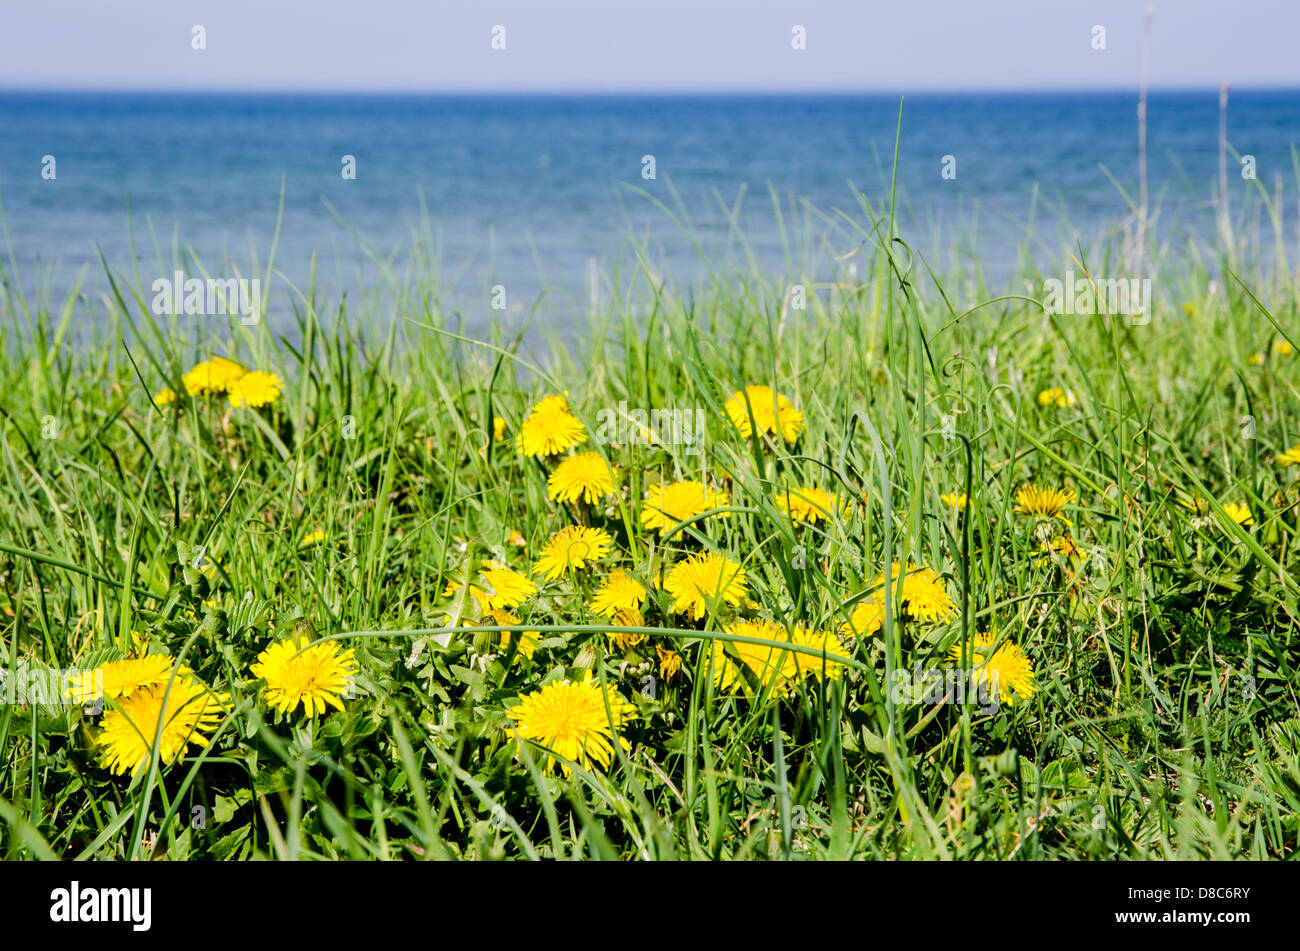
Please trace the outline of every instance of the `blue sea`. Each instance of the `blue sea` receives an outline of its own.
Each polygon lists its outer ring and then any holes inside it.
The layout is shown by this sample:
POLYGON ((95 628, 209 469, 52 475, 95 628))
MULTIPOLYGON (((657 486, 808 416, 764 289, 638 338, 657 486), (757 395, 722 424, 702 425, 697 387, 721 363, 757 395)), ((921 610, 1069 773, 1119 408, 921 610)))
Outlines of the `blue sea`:
MULTIPOLYGON (((312 277, 325 295, 402 280, 410 271, 436 276, 443 307, 455 301, 471 325, 486 319, 490 287, 506 287, 514 311, 535 311, 535 319, 562 322, 586 307, 592 262, 602 274, 630 275, 638 246, 654 272, 685 282, 748 260, 781 274, 850 252, 871 224, 863 202, 877 215, 888 213, 901 102, 896 95, 850 95, 750 97, 397 96, 0 92, 0 199, 8 241, 1 270, 5 283, 46 294, 56 308, 88 262, 87 299, 104 286, 99 252, 113 269, 147 285, 191 253, 210 276, 257 275, 271 249, 284 196, 274 266, 301 290, 312 277), (345 156, 354 157, 355 178, 344 177, 345 156)), ((1078 241, 1089 246, 1122 225, 1138 195, 1137 93, 911 95, 903 102, 896 188, 899 232, 937 267, 978 265, 993 284, 1013 274, 1024 248, 1039 266, 1059 268, 1078 241)), ((1173 247, 1211 237, 1219 166, 1218 90, 1151 93, 1148 138, 1149 187, 1157 238, 1173 247)), ((1279 187, 1294 215, 1298 176, 1291 149, 1300 142, 1300 91, 1233 91, 1227 115, 1229 197, 1234 213, 1279 187), (1240 156, 1250 156, 1258 181, 1243 178, 1240 156)), ((1285 224, 1294 248, 1295 219, 1285 224)))

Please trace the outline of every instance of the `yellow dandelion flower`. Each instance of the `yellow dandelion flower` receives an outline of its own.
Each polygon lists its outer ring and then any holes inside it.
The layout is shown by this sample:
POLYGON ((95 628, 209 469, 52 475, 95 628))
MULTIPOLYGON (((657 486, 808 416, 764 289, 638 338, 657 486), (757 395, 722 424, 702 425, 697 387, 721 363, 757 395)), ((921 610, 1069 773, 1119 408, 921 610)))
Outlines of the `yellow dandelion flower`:
POLYGON ((565 395, 552 395, 535 404, 523 422, 516 437, 516 449, 523 455, 531 457, 556 455, 586 441, 588 437, 584 426, 571 411, 565 395))
MULTIPOLYGON (((468 592, 478 603, 481 613, 486 613, 491 609, 487 603, 490 595, 479 586, 471 583, 468 592)), ((447 583, 442 593, 443 598, 451 597, 463 587, 460 581, 452 580, 447 583)), ((447 615, 449 621, 452 615, 447 615)))
POLYGON ((790 642, 785 629, 771 620, 757 619, 724 626, 726 634, 760 639, 770 643, 761 645, 747 642, 712 640, 712 678, 719 690, 731 692, 739 690, 751 697, 760 691, 781 695, 786 693, 799 673, 799 667, 794 658, 794 652, 781 649, 780 644, 790 642))
MULTIPOLYGON (((536 583, 526 576, 510 569, 504 564, 491 560, 484 560, 478 574, 482 584, 471 584, 469 593, 478 602, 481 612, 487 614, 494 610, 517 607, 539 590, 536 583)), ((444 589, 443 596, 448 598, 462 587, 460 581, 450 581, 444 589)))
POLYGON ((1284 339, 1279 339, 1274 341, 1272 348, 1274 354, 1284 356, 1292 354, 1294 348, 1290 342, 1284 339))
MULTIPOLYGON (((900 563, 894 562, 891 569, 891 578, 897 582, 891 589, 891 597, 900 599, 906 619, 936 623, 947 619, 954 613, 955 608, 943 579, 934 570, 909 563, 905 571, 900 563)), ((849 622, 840 628, 845 635, 872 636, 883 627, 885 607, 885 577, 883 571, 875 581, 876 590, 871 598, 858 603, 851 614, 849 622)))
POLYGON ((809 487, 777 491, 775 498, 776 505, 786 515, 794 520, 815 523, 823 519, 828 519, 837 514, 843 515, 847 507, 847 499, 837 508, 834 495, 824 489, 809 487))
MULTIPOLYGON (((532 658, 540 646, 539 638, 541 633, 537 631, 527 631, 519 632, 501 631, 499 641, 500 650, 504 652, 508 649, 512 637, 518 635, 517 655, 528 659, 532 658)), ((504 610, 493 610, 488 612, 486 618, 480 620, 480 625, 489 618, 498 626, 517 626, 523 623, 520 618, 504 610)))
POLYGON ((317 530, 304 534, 299 544, 300 548, 313 546, 323 542, 326 538, 326 533, 322 530, 317 530))
MULTIPOLYGON (((612 617, 613 622, 619 627, 645 627, 645 619, 639 610, 633 608, 616 610, 612 617)), ((648 636, 645 632, 612 630, 607 633, 621 649, 626 649, 634 646, 646 640, 648 636)))
POLYGON ((1069 558, 1080 557, 1084 554, 1070 535, 1065 534, 1042 545, 1041 550, 1048 555, 1054 555, 1061 558, 1069 558))
POLYGON ((630 745, 617 732, 636 709, 615 692, 605 695, 588 670, 582 682, 554 681, 522 697, 507 713, 514 725, 511 731, 521 740, 531 740, 547 751, 545 770, 550 773, 557 761, 565 775, 571 775, 570 761, 589 769, 596 766, 607 770, 613 758, 615 740, 626 750, 630 745))
POLYGON ((841 633, 850 636, 871 636, 877 633, 883 625, 885 609, 882 592, 874 597, 858 602, 851 613, 850 618, 841 628, 841 633))
POLYGON ((779 435, 787 442, 794 442, 805 425, 803 414, 795 408, 789 399, 765 385, 751 385, 733 394, 724 407, 730 420, 742 437, 749 438, 755 426, 761 434, 779 435))
POLYGON ((1063 517, 1064 507, 1075 499, 1074 491, 1052 488, 1042 488, 1026 484, 1020 486, 1016 491, 1016 512, 1042 518, 1063 517))
POLYGON ((680 673, 682 666, 682 657, 677 651, 656 647, 659 664, 659 670, 660 678, 667 682, 671 681, 680 673))
POLYGON ((619 611, 638 611, 646 598, 647 590, 625 570, 619 569, 605 578, 591 602, 591 610, 602 617, 612 617, 619 611))
POLYGON ((606 556, 612 546, 613 538, 603 530, 589 527, 569 526, 551 535, 534 567, 534 572, 542 574, 549 580, 554 580, 564 575, 568 569, 580 570, 606 556))
POLYGON ((523 535, 516 530, 512 530, 507 539, 507 544, 516 547, 523 547, 526 545, 526 541, 523 535))
POLYGON ((1054 387, 1040 391, 1037 398, 1039 405, 1044 407, 1053 406, 1060 408, 1064 408, 1075 405, 1077 399, 1071 391, 1060 387, 1054 387))
POLYGON ((246 406, 256 408, 271 404, 280 398, 283 386, 281 379, 274 374, 262 371, 253 371, 243 375, 229 384, 228 395, 230 405, 234 407, 246 406))
POLYGON ((163 406, 168 405, 175 402, 177 395, 170 387, 163 387, 153 398, 154 405, 163 406))
POLYGON ((1246 505, 1238 503, 1223 503, 1223 509, 1226 515, 1238 525, 1247 526, 1254 524, 1253 516, 1250 510, 1246 505))
POLYGON ((804 676, 811 675, 819 680, 824 676, 834 679, 840 677, 845 667, 842 661, 834 659, 830 656, 849 657, 849 651, 837 636, 831 633, 815 631, 797 624, 791 633, 790 640, 795 644, 816 649, 820 654, 812 654, 801 652, 790 652, 799 673, 804 676))
POLYGON ((225 393, 231 384, 243 376, 245 372, 241 366, 225 358, 218 357, 198 363, 181 380, 190 396, 225 393))
POLYGON ((536 583, 526 576, 512 570, 503 564, 492 560, 485 560, 479 574, 484 583, 485 597, 483 601, 487 609, 512 608, 521 604, 538 590, 536 583))
POLYGON ((583 500, 590 504, 616 492, 617 484, 611 468, 604 458, 597 452, 585 452, 568 457, 559 464, 548 479, 548 498, 565 502, 583 500))
POLYGON ((671 610, 675 613, 687 613, 696 620, 702 619, 706 609, 716 601, 736 606, 748 594, 745 569, 739 564, 711 551, 698 554, 678 563, 669 573, 663 587, 676 598, 671 610))
MULTIPOLYGON (((1034 563, 1040 566, 1046 566, 1054 563, 1066 567, 1067 563, 1078 564, 1086 557, 1086 552, 1081 549, 1073 538, 1068 533, 1048 540, 1043 540, 1039 548, 1039 553, 1033 559, 1034 563)), ((1072 573, 1068 579, 1072 582, 1077 577, 1077 573, 1072 573)))
MULTIPOLYGON (((973 678, 978 685, 991 692, 996 690, 1000 703, 1013 704, 1019 699, 1027 699, 1036 692, 1035 673, 1031 662, 1020 647, 1011 641, 1005 641, 996 650, 992 650, 996 640, 996 632, 975 634, 970 657, 973 678)), ((954 663, 961 663, 962 647, 959 642, 951 648, 950 655, 954 663)))
POLYGON ((507 424, 504 417, 496 416, 493 420, 493 440, 499 442, 505 440, 507 424))
POLYGON ((220 723, 223 705, 229 702, 229 695, 215 693, 193 676, 178 674, 168 687, 166 682, 140 687, 121 697, 105 715, 96 737, 100 763, 116 775, 145 770, 154 751, 154 739, 158 738, 158 755, 161 766, 173 763, 190 745, 207 746, 209 742, 207 735, 220 723))
MULTIPOLYGON (((954 607, 942 578, 932 569, 909 563, 905 571, 901 563, 893 562, 891 569, 891 578, 897 580, 902 574, 902 581, 892 589, 891 594, 901 600, 904 609, 911 617, 929 621, 943 620, 953 612, 954 607)), ((885 578, 883 571, 875 580, 876 597, 883 599, 885 578)))
POLYGON ((354 648, 342 649, 337 641, 327 641, 306 646, 311 640, 304 634, 275 641, 262 652, 250 667, 250 672, 265 683, 264 697, 269 706, 284 714, 290 714, 300 703, 306 716, 324 715, 330 706, 343 711, 342 694, 350 686, 353 675, 358 671, 354 648))
POLYGON ((652 485, 647 490, 640 519, 645 529, 658 530, 661 534, 680 522, 692 518, 710 510, 726 506, 730 499, 726 492, 711 488, 698 481, 686 480, 672 483, 652 485))
POLYGON ((1300 444, 1297 444, 1289 449, 1279 454, 1275 458, 1276 464, 1284 467, 1288 467, 1294 465, 1300 465, 1300 444))
MULTIPOLYGON (((151 654, 107 663, 88 671, 79 671, 73 675, 73 685, 69 690, 69 695, 82 699, 91 699, 101 696, 110 699, 124 698, 138 689, 167 683, 171 676, 173 660, 165 655, 151 654)), ((189 671, 183 667, 177 674, 178 680, 189 671)))
MULTIPOLYGON (((911 618, 931 622, 938 622, 946 619, 954 613, 954 606, 944 582, 934 569, 909 565, 901 583, 901 598, 904 609, 911 618)), ((901 565, 894 563, 892 572, 894 579, 899 576, 901 565)), ((883 573, 877 581, 883 585, 883 573)))
POLYGON ((956 510, 970 509, 970 501, 966 493, 961 493, 945 493, 940 496, 941 501, 956 510))

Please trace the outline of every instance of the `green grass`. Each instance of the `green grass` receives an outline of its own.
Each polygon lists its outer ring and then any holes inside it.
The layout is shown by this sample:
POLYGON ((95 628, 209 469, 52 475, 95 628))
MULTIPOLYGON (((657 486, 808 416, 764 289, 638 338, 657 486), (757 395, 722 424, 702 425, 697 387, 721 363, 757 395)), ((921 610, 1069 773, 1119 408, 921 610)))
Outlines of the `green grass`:
MULTIPOLYGON (((1280 340, 1298 344, 1296 287, 1281 260, 1180 247, 1159 254, 1153 320, 1046 315, 1027 293, 990 294, 977 273, 938 282, 865 203, 857 216, 824 216, 833 249, 791 253, 785 275, 761 269, 735 233, 736 260, 717 261, 696 288, 660 283, 645 254, 607 280, 601 309, 566 340, 493 330, 474 341, 417 250, 408 276, 389 286, 396 307, 341 305, 298 274, 288 334, 219 320, 151 316, 147 277, 113 274, 113 293, 98 304, 24 299, 10 280, 0 378, 0 645, 6 667, 88 668, 129 651, 134 630, 233 698, 210 746, 131 778, 113 776, 95 761, 95 723, 73 706, 0 707, 0 852, 7 858, 664 858, 1280 858, 1294 854, 1300 834, 1300 723, 1297 696, 1297 471, 1273 460, 1300 439, 1300 356, 1272 352, 1280 340), (744 562, 756 616, 836 630, 890 561, 916 561, 942 573, 958 611, 944 624, 890 620, 878 635, 848 641, 852 665, 839 679, 807 680, 790 697, 749 699, 713 688, 706 649, 734 611, 691 624, 656 590, 645 615, 654 641, 684 653, 683 674, 643 696, 652 650, 617 648, 585 605, 597 579, 618 563, 652 580, 684 554, 707 548, 744 562), (593 434, 602 409, 701 408, 708 433, 700 456, 673 445, 597 445, 624 481, 619 501, 585 511, 547 501, 547 466, 489 439, 495 415, 514 433, 534 401, 562 390, 593 434), (488 554, 526 572, 549 533, 579 518, 608 528, 619 549, 599 570, 549 585, 516 612, 545 639, 533 659, 487 649, 483 632, 443 626, 466 606, 442 591, 488 554), (542 683, 589 671, 640 709, 610 770, 543 775, 544 750, 514 751, 504 731, 506 707, 542 683), (304 626, 357 649, 360 696, 315 723, 271 714, 247 668, 274 636, 304 626), (1037 671, 1038 693, 990 714, 972 704, 906 704, 889 689, 895 670, 948 667, 948 649, 992 627, 1024 648, 1037 671), (288 385, 276 406, 256 413, 204 398, 155 408, 150 395, 214 353, 281 375, 288 385), (730 514, 683 525, 664 542, 638 528, 646 485, 704 473, 731 490, 730 514), (721 409, 729 394, 750 383, 771 383, 805 414, 808 426, 794 446, 740 440, 721 409), (1040 524, 1012 511, 1022 482, 1072 488, 1071 534, 1084 554, 1064 561, 1041 555, 1040 524), (778 485, 818 485, 856 504, 829 525, 792 524, 772 503, 778 485), (1059 385, 1077 396, 1072 407, 1040 407, 1037 393, 1059 385), (965 519, 938 496, 967 490, 973 503, 965 519), (1255 523, 1238 527, 1221 505, 1246 503, 1255 523), (1202 519, 1176 503, 1187 496, 1211 500, 1202 519), (217 563, 210 578, 191 566, 199 548, 217 563), (808 310, 790 308, 792 284, 807 286, 808 310), (833 283, 812 280, 814 261, 835 268, 833 283), (298 540, 320 528, 327 541, 303 550, 298 540), (72 346, 68 334, 79 321, 92 329, 72 346)), ((1117 250, 1107 244, 1073 266, 1109 277, 1123 273, 1117 250)))

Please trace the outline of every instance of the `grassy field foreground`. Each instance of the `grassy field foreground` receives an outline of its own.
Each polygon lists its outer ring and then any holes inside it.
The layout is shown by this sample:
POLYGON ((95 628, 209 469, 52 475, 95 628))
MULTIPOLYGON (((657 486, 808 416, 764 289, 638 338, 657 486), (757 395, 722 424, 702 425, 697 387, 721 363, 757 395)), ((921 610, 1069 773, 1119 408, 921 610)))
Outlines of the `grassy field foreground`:
POLYGON ((1049 315, 1026 294, 959 304, 885 251, 859 256, 865 279, 801 288, 752 268, 717 274, 688 298, 662 289, 635 311, 618 295, 571 343, 532 348, 498 332, 476 343, 418 287, 391 318, 321 308, 312 291, 295 297, 292 334, 221 320, 153 317, 145 285, 117 280, 94 343, 67 347, 65 313, 9 296, 11 342, 1 363, 0 642, 12 697, 0 713, 0 852, 7 858, 913 858, 1284 858, 1300 837, 1300 723, 1296 690, 1300 431, 1295 288, 1284 270, 1238 282, 1223 269, 1165 259, 1150 319, 1049 315))

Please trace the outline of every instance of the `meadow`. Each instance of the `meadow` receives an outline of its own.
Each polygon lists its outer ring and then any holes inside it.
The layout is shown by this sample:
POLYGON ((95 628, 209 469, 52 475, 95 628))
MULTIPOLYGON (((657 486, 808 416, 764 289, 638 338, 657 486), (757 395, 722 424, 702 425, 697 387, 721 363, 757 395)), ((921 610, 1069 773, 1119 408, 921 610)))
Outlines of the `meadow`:
MULTIPOLYGON (((1296 691, 1300 435, 1298 297, 1279 223, 1275 254, 1241 241, 1144 246, 1154 291, 1148 313, 1050 313, 1041 304, 1044 275, 1023 266, 1005 291, 962 265, 941 276, 909 246, 889 212, 865 201, 816 272, 796 253, 777 271, 739 250, 689 287, 660 278, 646 254, 603 280, 600 304, 565 334, 498 323, 472 334, 423 254, 404 262, 392 307, 328 298, 308 275, 264 275, 286 294, 279 325, 154 315, 147 278, 103 267, 112 290, 97 302, 27 297, 7 275, 0 405, 0 642, 11 700, 0 709, 0 852, 5 858, 154 859, 1088 859, 1289 858, 1300 836, 1300 709, 1296 691), (74 346, 75 316, 93 305, 96 319, 74 346)), ((1064 259, 1080 281, 1135 274, 1116 239, 1064 259)))

